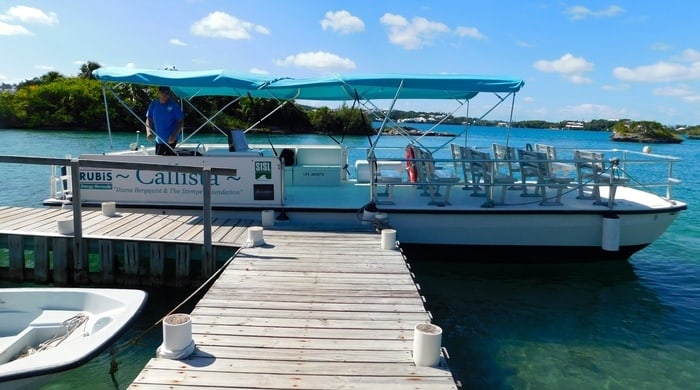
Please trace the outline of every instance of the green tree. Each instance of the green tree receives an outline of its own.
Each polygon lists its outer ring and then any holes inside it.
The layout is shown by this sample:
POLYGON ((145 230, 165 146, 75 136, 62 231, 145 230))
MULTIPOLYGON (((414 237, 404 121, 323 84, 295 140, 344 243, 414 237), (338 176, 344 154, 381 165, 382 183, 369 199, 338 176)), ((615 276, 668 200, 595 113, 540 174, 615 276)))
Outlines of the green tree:
POLYGON ((92 73, 95 70, 101 67, 102 66, 98 63, 90 61, 89 61, 81 65, 80 72, 78 76, 79 78, 88 79, 95 79, 92 73))
POLYGON ((30 80, 27 80, 18 84, 17 89, 21 89, 26 88, 31 86, 40 85, 51 83, 65 78, 61 73, 55 71, 51 71, 39 77, 36 77, 30 80))
POLYGON ((372 126, 371 121, 366 118, 362 110, 355 108, 351 108, 344 105, 335 111, 327 107, 322 107, 311 111, 309 115, 312 127, 318 132, 330 134, 348 134, 359 135, 374 134, 375 132, 372 126))
POLYGON ((93 80, 83 80, 75 78, 64 78, 60 77, 51 82, 34 85, 27 85, 20 89, 11 97, 4 95, 0 103, 0 122, 6 122, 13 127, 28 128, 46 128, 53 129, 58 128, 67 129, 104 127, 104 114, 102 108, 95 103, 100 102, 101 90, 99 83, 93 80))
POLYGON ((620 121, 614 125, 614 129, 613 139, 620 140, 632 140, 644 142, 681 142, 683 139, 670 128, 662 125, 661 123, 653 121, 620 121))
POLYGON ((0 92, 0 128, 16 128, 21 123, 18 119, 16 114, 15 103, 15 94, 8 91, 0 92))

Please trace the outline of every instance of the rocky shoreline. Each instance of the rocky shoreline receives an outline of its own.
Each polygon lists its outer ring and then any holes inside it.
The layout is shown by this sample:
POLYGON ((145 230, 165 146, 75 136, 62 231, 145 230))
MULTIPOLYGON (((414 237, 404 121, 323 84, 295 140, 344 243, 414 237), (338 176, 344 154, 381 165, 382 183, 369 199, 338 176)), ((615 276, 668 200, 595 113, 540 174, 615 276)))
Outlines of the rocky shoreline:
POLYGON ((683 142, 683 138, 665 137, 652 137, 641 134, 621 134, 615 133, 610 137, 611 141, 620 142, 652 143, 660 144, 661 143, 677 144, 683 142))
MULTIPOLYGON (((412 136, 444 136, 448 137, 453 136, 456 134, 445 132, 428 132, 405 126, 401 128, 408 134, 412 136)), ((399 129, 394 128, 384 130, 386 131, 382 134, 389 135, 400 135, 399 129)), ((377 130, 379 129, 374 129, 377 130)))
POLYGON ((673 131, 657 122, 649 121, 621 121, 616 124, 613 129, 613 133, 610 138, 612 141, 619 142, 654 143, 658 144, 660 143, 675 144, 683 142, 683 138, 673 131))

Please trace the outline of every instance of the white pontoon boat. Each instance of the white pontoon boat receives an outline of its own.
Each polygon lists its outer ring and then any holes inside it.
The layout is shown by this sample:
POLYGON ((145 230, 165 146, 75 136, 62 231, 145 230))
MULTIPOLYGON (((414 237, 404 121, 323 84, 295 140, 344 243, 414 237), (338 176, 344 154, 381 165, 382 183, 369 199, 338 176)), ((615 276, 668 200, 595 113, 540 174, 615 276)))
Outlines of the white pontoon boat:
MULTIPOLYGON (((191 143, 189 135, 177 148, 177 156, 155 156, 153 148, 134 144, 122 151, 80 156, 79 161, 113 162, 115 166, 85 167, 80 170, 80 199, 83 204, 97 206, 103 202, 116 202, 118 207, 140 207, 170 209, 203 207, 202 174, 119 168, 117 162, 153 163, 236 169, 235 175, 211 175, 211 207, 216 211, 259 220, 262 210, 273 210, 280 223, 330 225, 371 223, 396 229, 398 241, 409 258, 435 257, 474 261, 502 261, 571 262, 624 259, 658 239, 687 205, 671 198, 671 187, 679 182, 673 175, 674 157, 618 150, 591 150, 584 145, 579 149, 565 151, 537 140, 525 145, 511 145, 508 139, 495 141, 487 148, 469 145, 463 131, 433 147, 421 136, 412 136, 389 118, 395 102, 402 99, 432 99, 456 104, 451 114, 477 96, 492 95, 495 101, 485 115, 504 102, 514 104, 516 93, 525 85, 520 79, 456 75, 377 75, 337 76, 315 79, 270 78, 219 71, 188 72, 121 68, 100 68, 93 73, 103 83, 105 93, 114 93, 114 83, 128 83, 146 86, 168 85, 181 100, 187 113, 196 96, 229 96, 234 101, 250 96, 288 101, 353 101, 382 124, 373 138, 363 149, 341 145, 247 145, 245 130, 219 129, 226 140, 220 144, 191 143), (374 102, 382 100, 391 103, 382 111, 374 102), (641 182, 634 171, 641 167, 645 181, 641 182), (401 135, 386 136, 389 129, 401 135), (396 139, 405 141, 397 148, 396 139)), ((60 184, 46 203, 59 205, 71 199, 70 170, 55 175, 54 182, 60 184)), ((192 107, 193 116, 202 113, 192 107)))

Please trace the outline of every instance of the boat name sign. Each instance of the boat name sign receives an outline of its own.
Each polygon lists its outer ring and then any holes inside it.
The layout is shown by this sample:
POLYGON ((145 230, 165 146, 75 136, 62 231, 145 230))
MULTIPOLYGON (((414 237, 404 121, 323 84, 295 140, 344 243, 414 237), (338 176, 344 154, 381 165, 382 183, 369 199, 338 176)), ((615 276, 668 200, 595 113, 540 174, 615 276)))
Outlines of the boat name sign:
MULTIPOLYGON (((158 201, 165 204, 169 203, 201 205, 203 192, 203 175, 199 173, 188 173, 168 171, 135 170, 123 169, 92 169, 86 168, 80 172, 81 199, 85 202, 92 203, 111 201, 128 203, 134 200, 134 194, 142 194, 142 200, 147 200, 150 195, 159 194, 158 201)), ((274 205, 281 204, 281 182, 282 178, 281 165, 277 159, 271 158, 243 159, 236 161, 238 174, 234 176, 211 174, 212 205, 252 204, 261 205, 274 205)), ((213 167, 230 167, 230 159, 228 164, 221 164, 222 160, 206 161, 206 165, 213 167)))

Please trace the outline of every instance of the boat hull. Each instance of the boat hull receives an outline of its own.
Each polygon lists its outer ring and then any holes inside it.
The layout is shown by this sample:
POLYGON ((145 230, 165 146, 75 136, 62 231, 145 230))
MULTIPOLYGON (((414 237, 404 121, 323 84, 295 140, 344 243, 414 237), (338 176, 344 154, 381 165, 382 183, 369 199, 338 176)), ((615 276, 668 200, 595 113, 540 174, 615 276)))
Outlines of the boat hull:
MULTIPOLYGON (((264 148, 257 147, 240 155, 220 146, 199 145, 189 148, 198 153, 192 156, 152 156, 145 150, 119 154, 82 156, 87 166, 80 174, 80 199, 82 205, 99 207, 104 202, 115 202, 120 209, 141 207, 160 213, 201 212, 203 205, 229 217, 262 221, 261 211, 274 210, 280 223, 302 226, 351 226, 365 223, 396 229, 397 239, 411 259, 428 256, 466 261, 493 262, 575 262, 625 259, 660 237, 686 205, 670 198, 670 187, 665 197, 650 191, 629 185, 627 180, 610 175, 607 183, 583 182, 583 173, 575 183, 572 172, 563 184, 538 185, 536 180, 523 176, 517 185, 513 176, 498 185, 471 185, 483 179, 448 177, 432 184, 415 183, 402 177, 405 165, 403 161, 383 160, 376 163, 380 174, 376 183, 371 183, 370 165, 364 160, 356 160, 354 179, 347 171, 348 155, 355 154, 340 147, 280 145, 286 150, 295 150, 295 163, 288 167, 264 148), (169 171, 170 166, 190 163, 194 173, 205 167, 213 169, 211 178, 197 173, 177 174, 169 171), (378 221, 363 220, 369 211, 383 213, 386 217, 378 221), (155 203, 162 211, 153 210, 155 203), (234 167, 236 172, 224 173, 234 167)), ((571 169, 576 165, 562 163, 562 167, 571 169)), ((56 205, 66 200, 56 197, 56 205)))
POLYGON ((555 264, 578 263, 590 263, 616 261, 625 261, 635 253, 645 248, 647 244, 640 245, 622 246, 616 251, 607 251, 600 247, 580 246, 531 246, 477 245, 447 245, 401 244, 400 248, 408 260, 419 262, 440 260, 440 261, 487 264, 555 264))
POLYGON ((84 288, 16 288, 0 289, 0 317, 4 319, 0 327, 0 389, 35 388, 57 374, 80 366, 99 354, 116 340, 143 308, 147 296, 145 292, 139 290, 84 288), (76 324, 69 332, 70 324, 76 324))
MULTIPOLYGON (((663 209, 630 211, 614 213, 606 209, 595 211, 565 211, 556 209, 549 212, 520 210, 486 209, 459 212, 454 210, 430 211, 379 209, 368 219, 362 210, 344 209, 325 209, 321 210, 288 208, 283 211, 276 211, 275 227, 296 226, 329 229, 338 226, 348 229, 354 227, 379 230, 388 228, 396 230, 397 242, 409 261, 431 260, 488 263, 571 263, 625 260, 659 238, 686 206, 679 203, 663 209), (614 220, 612 234, 607 223, 614 220), (376 219, 377 213, 383 213, 380 219, 376 219)), ((218 210, 214 214, 255 220, 260 219, 261 211, 231 210, 218 210)))
POLYGON ((568 263, 624 260, 658 239, 673 222, 685 205, 662 210, 615 213, 605 210, 597 212, 568 212, 558 211, 547 214, 540 211, 502 212, 495 211, 477 212, 448 212, 384 211, 387 217, 380 222, 373 221, 378 227, 395 229, 400 247, 410 261, 431 260, 489 263, 568 263))

